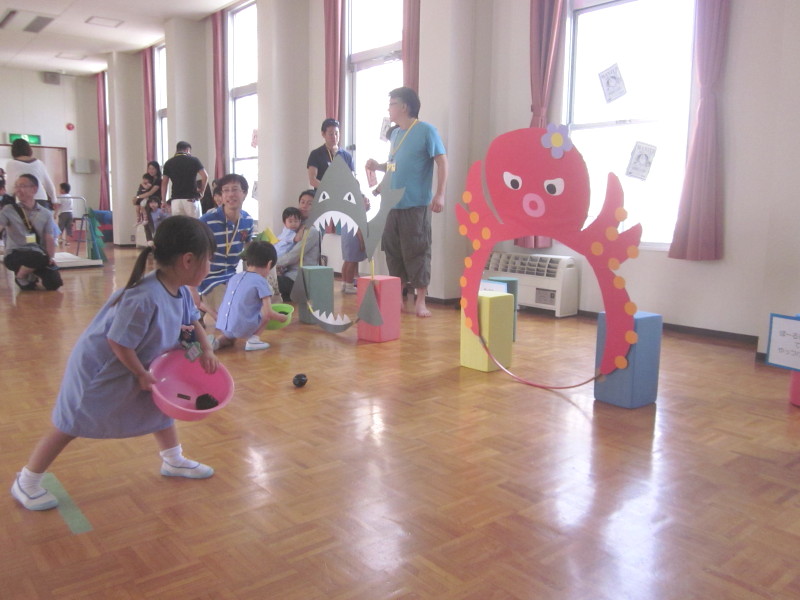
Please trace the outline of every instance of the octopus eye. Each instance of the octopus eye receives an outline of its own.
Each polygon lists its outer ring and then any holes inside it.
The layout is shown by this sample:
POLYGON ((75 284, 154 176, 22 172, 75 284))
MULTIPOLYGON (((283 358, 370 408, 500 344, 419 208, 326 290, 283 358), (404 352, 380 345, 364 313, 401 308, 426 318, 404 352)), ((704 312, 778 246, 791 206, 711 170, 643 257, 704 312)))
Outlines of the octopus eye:
POLYGON ((557 196, 562 194, 564 190, 564 180, 560 178, 556 178, 558 179, 546 180, 544 183, 544 188, 547 194, 554 196, 557 196))
POLYGON ((506 186, 513 190, 519 190, 522 186, 522 178, 509 172, 503 172, 503 179, 506 186))
POLYGON ((322 202, 326 201, 330 199, 330 195, 326 191, 322 191, 319 198, 319 202, 322 202))
POLYGON ((356 201, 354 196, 352 192, 348 192, 344 197, 343 199, 348 202, 352 204, 356 204, 356 201))

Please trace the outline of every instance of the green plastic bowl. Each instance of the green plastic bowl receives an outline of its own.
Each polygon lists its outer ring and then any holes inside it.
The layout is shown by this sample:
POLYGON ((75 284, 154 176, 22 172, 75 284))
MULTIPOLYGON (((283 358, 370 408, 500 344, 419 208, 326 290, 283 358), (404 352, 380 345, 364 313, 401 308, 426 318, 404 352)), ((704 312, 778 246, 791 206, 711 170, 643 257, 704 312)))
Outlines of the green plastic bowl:
POLYGON ((288 319, 284 322, 280 322, 275 320, 270 320, 265 329, 272 330, 276 330, 284 328, 291 323, 292 315, 294 311, 294 306, 287 304, 273 304, 272 309, 276 312, 283 314, 288 315, 288 319))

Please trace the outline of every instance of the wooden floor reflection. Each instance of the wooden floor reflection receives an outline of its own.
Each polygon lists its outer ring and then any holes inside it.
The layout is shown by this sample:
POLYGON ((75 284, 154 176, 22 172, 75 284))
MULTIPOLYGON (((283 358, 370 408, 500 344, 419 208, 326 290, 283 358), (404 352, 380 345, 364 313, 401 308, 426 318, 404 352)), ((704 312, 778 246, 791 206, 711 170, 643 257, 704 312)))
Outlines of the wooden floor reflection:
MULTIPOLYGON (((502 373, 487 374, 459 367, 459 311, 434 304, 432 319, 403 315, 401 340, 380 344, 358 343, 355 328, 336 336, 300 323, 264 336, 271 349, 246 353, 241 345, 219 353, 236 380, 237 394, 231 406, 202 421, 178 425, 186 454, 215 466, 218 474, 205 482, 163 479, 152 437, 105 441, 77 440, 51 468, 93 530, 73 535, 60 512, 31 513, 18 506, 7 492, 0 516, 0 597, 12 599, 367 599, 522 599, 615 600, 800 598, 800 411, 787 403, 789 373, 754 362, 754 349, 742 343, 664 332, 658 403, 632 411, 594 402, 592 385, 555 393, 521 385, 502 373), (294 389, 291 377, 302 371, 309 377, 305 388, 294 389)), ((0 475, 7 488, 45 427, 71 346, 108 294, 127 279, 135 251, 115 249, 105 268, 65 271, 62 291, 17 294, 5 276, 0 279, 0 334, 3 340, 0 475)), ((566 385, 587 379, 593 371, 596 329, 594 319, 521 313, 512 370, 539 383, 566 385)))

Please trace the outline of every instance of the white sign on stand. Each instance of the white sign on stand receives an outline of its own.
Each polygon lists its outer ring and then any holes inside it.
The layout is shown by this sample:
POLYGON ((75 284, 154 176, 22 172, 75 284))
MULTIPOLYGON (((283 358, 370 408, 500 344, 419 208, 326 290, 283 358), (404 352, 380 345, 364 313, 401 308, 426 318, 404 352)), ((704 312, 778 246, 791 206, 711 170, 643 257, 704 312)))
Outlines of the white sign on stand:
POLYGON ((800 370, 800 316, 786 316, 772 313, 770 319, 770 328, 766 362, 771 365, 792 370, 800 370))

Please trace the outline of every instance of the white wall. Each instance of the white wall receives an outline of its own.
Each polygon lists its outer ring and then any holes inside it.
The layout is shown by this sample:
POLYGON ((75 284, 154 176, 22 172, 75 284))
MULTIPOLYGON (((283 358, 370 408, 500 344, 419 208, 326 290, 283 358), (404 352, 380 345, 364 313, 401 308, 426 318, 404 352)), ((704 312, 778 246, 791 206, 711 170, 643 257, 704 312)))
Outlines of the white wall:
POLYGON ((41 134, 43 146, 67 147, 69 181, 75 195, 85 196, 92 207, 97 208, 99 184, 98 167, 96 89, 94 77, 61 76, 59 85, 45 84, 39 71, 0 68, 0 122, 0 138, 3 143, 8 143, 8 133, 20 133, 41 134), (94 174, 76 174, 71 165, 76 157, 93 160, 94 174), (76 126, 70 132, 66 127, 69 122, 76 126))

